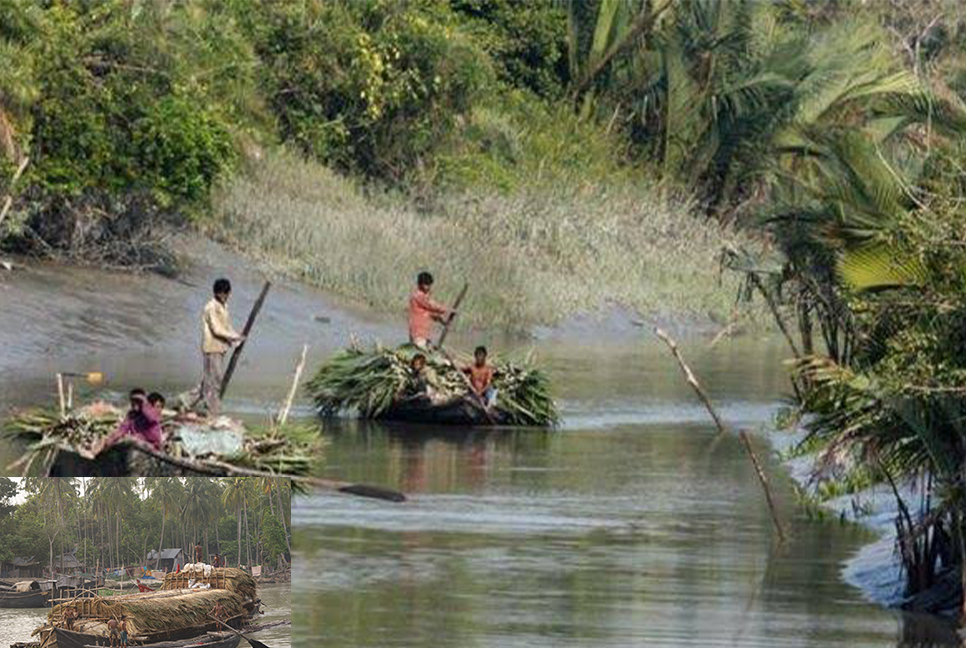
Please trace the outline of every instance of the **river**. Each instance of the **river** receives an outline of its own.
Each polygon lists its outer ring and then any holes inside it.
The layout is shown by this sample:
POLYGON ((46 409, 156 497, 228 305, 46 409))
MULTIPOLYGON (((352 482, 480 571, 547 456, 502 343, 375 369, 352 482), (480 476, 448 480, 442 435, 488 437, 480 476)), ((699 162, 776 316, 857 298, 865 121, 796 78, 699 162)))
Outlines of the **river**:
MULTIPOLYGON (((467 349, 482 339, 496 350, 533 348, 550 370, 565 422, 559 431, 479 431, 389 427, 350 421, 328 422, 323 475, 397 487, 412 495, 402 506, 342 496, 313 495, 297 498, 294 507, 295 579, 294 634, 297 645, 330 647, 420 646, 901 646, 958 645, 952 629, 937 619, 907 616, 877 605, 843 579, 843 571, 877 536, 865 526, 807 519, 796 506, 787 469, 772 449, 783 444, 772 428, 772 418, 788 386, 781 363, 786 354, 777 339, 745 337, 709 348, 708 338, 679 332, 682 347, 728 423, 750 429, 789 531, 789 542, 779 547, 751 464, 734 434, 717 435, 664 347, 621 313, 607 321, 579 320, 557 329, 541 329, 532 342, 456 336, 452 342, 467 349)), ((236 289, 231 307, 239 326, 263 279, 231 253, 202 241, 194 256, 202 258, 180 280, 43 265, 0 277, 0 408, 52 402, 55 371, 104 371, 108 384, 94 388, 78 384, 80 396, 120 399, 133 385, 172 393, 189 388, 198 377, 198 315, 213 279, 227 266, 236 289)), ((353 335, 390 343, 403 337, 402 313, 393 323, 307 287, 280 282, 273 288, 226 401, 229 413, 264 418, 283 399, 301 343, 311 343, 309 371, 353 335)), ((4 610, 0 627, 22 632, 28 624, 4 610)), ((0 442, 0 464, 7 466, 20 449, 0 442)), ((311 411, 302 397, 295 414, 310 417, 311 411)), ((865 586, 852 568, 850 582, 865 586)))
POLYGON ((755 473, 736 435, 717 436, 664 347, 646 341, 576 345, 550 339, 536 346, 558 386, 565 422, 559 431, 478 432, 344 423, 334 428, 323 474, 399 487, 413 496, 403 505, 324 495, 296 499, 293 511, 299 577, 295 582, 295 634, 298 645, 338 648, 382 647, 699 646, 959 646, 951 627, 936 619, 904 615, 879 607, 842 581, 845 561, 877 536, 861 525, 807 519, 797 511, 787 471, 770 449, 771 419, 786 386, 780 363, 784 350, 773 340, 739 340, 711 350, 705 340, 683 340, 683 349, 729 423, 750 429, 788 528, 789 542, 779 547, 755 473))
MULTIPOLYGON (((30 635, 34 629, 45 624, 48 608, 34 609, 0 609, 0 648, 7 648, 11 643, 35 641, 30 635)), ((264 615, 259 617, 256 623, 268 623, 292 618, 292 601, 290 584, 261 584, 257 590, 263 602, 264 615)), ((252 638, 259 640, 274 648, 292 648, 292 629, 288 626, 281 626, 250 634, 252 638)))

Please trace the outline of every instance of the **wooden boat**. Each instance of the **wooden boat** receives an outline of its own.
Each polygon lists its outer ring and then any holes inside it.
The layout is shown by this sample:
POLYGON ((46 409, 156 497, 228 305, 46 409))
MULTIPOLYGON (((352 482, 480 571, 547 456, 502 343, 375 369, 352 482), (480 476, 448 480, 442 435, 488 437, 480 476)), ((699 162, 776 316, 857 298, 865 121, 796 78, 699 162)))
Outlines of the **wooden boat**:
POLYGON ((47 606, 48 592, 37 590, 32 590, 27 592, 5 591, 0 591, 0 608, 41 608, 47 606))
POLYGON ((482 407, 464 397, 442 403, 433 403, 426 398, 404 399, 396 401, 376 418, 380 420, 437 425, 485 426, 502 425, 508 420, 506 414, 497 407, 490 410, 490 417, 485 413, 482 407))
POLYGON ((160 453, 151 453, 138 445, 126 443, 120 443, 106 450, 92 460, 75 451, 65 448, 58 449, 47 473, 51 477, 117 477, 134 475, 139 476, 229 476, 227 469, 212 466, 206 462, 188 461, 173 457, 166 458, 160 453))
MULTIPOLYGON (((136 643, 143 648, 236 648, 239 644, 242 637, 228 633, 207 633, 178 640, 164 641, 144 644, 136 643)), ((56 628, 54 632, 55 642, 43 644, 45 648, 102 648, 111 644, 109 638, 70 631, 62 628, 56 628)))

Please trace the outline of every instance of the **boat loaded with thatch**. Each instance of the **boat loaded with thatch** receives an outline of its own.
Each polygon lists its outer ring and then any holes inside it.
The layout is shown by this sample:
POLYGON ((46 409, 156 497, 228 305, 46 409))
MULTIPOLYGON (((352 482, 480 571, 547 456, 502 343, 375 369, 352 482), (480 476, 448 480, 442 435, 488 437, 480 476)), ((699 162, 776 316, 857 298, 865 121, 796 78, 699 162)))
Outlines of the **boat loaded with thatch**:
POLYGON ((151 644, 207 636, 223 628, 211 615, 217 602, 224 608, 223 621, 232 627, 239 628, 256 614, 259 603, 256 581, 243 570, 232 568, 216 568, 200 565, 190 565, 179 573, 166 575, 160 590, 106 597, 82 598, 54 606, 48 614, 46 624, 32 632, 40 637, 40 648, 81 648, 87 645, 107 645, 110 635, 107 621, 125 616, 131 644, 151 644), (64 614, 69 607, 75 615, 72 629, 67 630, 64 614))
POLYGON ((0 585, 0 608, 34 608, 45 607, 48 601, 49 593, 41 590, 39 582, 35 580, 14 583, 10 585, 0 585))
POLYGON ((3 435, 26 444, 26 452, 13 466, 26 475, 33 470, 49 476, 189 476, 194 475, 231 476, 249 474, 246 470, 298 475, 307 473, 320 442, 316 431, 294 425, 274 426, 261 433, 246 429, 241 423, 224 417, 211 421, 184 418, 170 413, 163 417, 165 444, 161 451, 126 439, 98 453, 98 444, 116 429, 125 412, 102 401, 60 414, 57 410, 38 409, 15 412, 3 425, 3 435))
POLYGON ((470 395, 467 380, 446 354, 422 351, 411 345, 404 345, 395 349, 378 346, 368 351, 354 346, 341 352, 322 365, 307 387, 321 416, 333 416, 343 412, 355 412, 365 418, 448 425, 496 425, 552 427, 559 421, 556 405, 550 395, 549 382, 544 372, 535 366, 529 356, 519 362, 493 360, 489 361, 496 371, 494 382, 498 395, 496 406, 487 407, 478 399, 470 395), (415 353, 422 353, 427 357, 428 381, 432 388, 432 398, 411 392, 416 377, 410 365, 415 353))

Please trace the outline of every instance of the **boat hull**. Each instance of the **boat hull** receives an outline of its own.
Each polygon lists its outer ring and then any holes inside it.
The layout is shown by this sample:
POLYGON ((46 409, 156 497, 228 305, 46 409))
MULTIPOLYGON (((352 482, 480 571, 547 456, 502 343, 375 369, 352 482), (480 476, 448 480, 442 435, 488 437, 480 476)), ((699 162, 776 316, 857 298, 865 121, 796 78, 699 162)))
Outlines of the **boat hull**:
MULTIPOLYGON (((205 634, 198 635, 196 630, 179 635, 175 632, 172 637, 143 644, 137 644, 142 648, 215 648, 236 648, 240 642, 240 638, 236 635, 220 638, 205 634)), ((42 643, 43 648, 83 648, 109 646, 111 640, 107 637, 70 631, 62 628, 54 628, 53 633, 46 642, 42 643)))
POLYGON ((0 608, 41 608, 47 606, 48 593, 37 590, 32 590, 28 592, 18 592, 4 591, 0 592, 0 608))
POLYGON ((486 426, 501 425, 505 423, 507 417, 497 409, 492 411, 489 418, 480 407, 464 398, 460 398, 446 403, 436 404, 420 399, 401 401, 394 403, 376 418, 380 420, 434 425, 469 426, 486 426))
POLYGON ((195 470, 185 467, 171 465, 144 452, 135 446, 126 444, 120 444, 104 451, 94 459, 88 459, 73 451, 60 450, 48 470, 48 477, 109 477, 142 476, 160 477, 167 476, 227 476, 227 472, 215 469, 195 470))

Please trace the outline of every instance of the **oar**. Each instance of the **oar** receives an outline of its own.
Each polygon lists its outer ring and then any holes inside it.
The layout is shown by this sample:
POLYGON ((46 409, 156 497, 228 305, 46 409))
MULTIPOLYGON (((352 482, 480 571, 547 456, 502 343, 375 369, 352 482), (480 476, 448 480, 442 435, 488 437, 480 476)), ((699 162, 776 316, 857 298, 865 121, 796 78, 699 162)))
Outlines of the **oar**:
MULTIPOLYGON (((216 476, 245 476, 287 479, 320 489, 395 502, 404 502, 408 498, 401 492, 377 486, 339 481, 298 475, 292 475, 239 467, 232 464, 210 459, 197 461, 172 456, 156 450, 148 444, 124 438, 121 443, 136 445, 139 450, 163 462, 200 473, 216 476)), ((61 444, 57 448, 70 452, 75 452, 71 447, 61 444)))
POLYGON ((231 379, 242 351, 246 343, 256 318, 270 289, 271 282, 266 281, 250 312, 244 328, 241 334, 245 337, 236 347, 230 359, 221 384, 219 394, 219 398, 224 398, 229 383, 231 379))
POLYGON ((237 635, 248 641, 252 648, 270 648, 265 644, 246 636, 241 632, 211 615, 207 615, 212 619, 232 632, 237 635))
MULTIPOLYGON (((442 348, 442 347, 447 336, 450 325, 457 314, 452 312, 445 323, 438 342, 437 347, 442 348)), ((451 308, 452 311, 456 311, 461 304, 468 290, 468 282, 465 282, 461 290, 451 308)))

